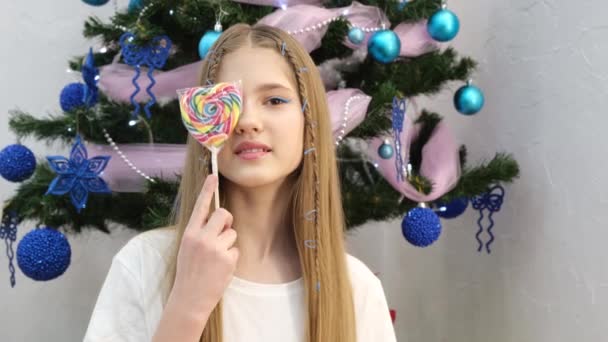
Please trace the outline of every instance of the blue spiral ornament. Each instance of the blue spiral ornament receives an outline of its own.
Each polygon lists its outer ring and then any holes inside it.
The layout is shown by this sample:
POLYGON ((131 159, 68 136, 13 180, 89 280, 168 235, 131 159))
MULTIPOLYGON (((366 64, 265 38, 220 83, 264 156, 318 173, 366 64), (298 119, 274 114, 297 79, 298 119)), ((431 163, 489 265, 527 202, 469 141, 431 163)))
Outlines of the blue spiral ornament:
POLYGON ((434 211, 428 208, 420 207, 416 207, 408 212, 402 222, 402 233, 406 240, 416 247, 426 247, 434 243, 439 237, 442 229, 440 220, 434 211))
POLYGON ((135 68, 135 74, 132 80, 135 90, 131 95, 130 100, 134 108, 131 115, 134 119, 138 117, 142 106, 134 99, 141 89, 137 83, 137 81, 141 73, 140 66, 148 66, 148 70, 147 75, 150 80, 150 84, 145 90, 151 99, 145 104, 144 110, 148 119, 152 118, 150 109, 156 102, 156 98, 152 90, 156 82, 153 75, 154 70, 162 68, 165 64, 171 51, 172 43, 168 36, 164 35, 154 37, 147 45, 140 46, 134 43, 135 39, 135 34, 126 31, 118 40, 122 50, 122 55, 126 64, 135 68))
POLYGON ((489 211, 488 218, 490 223, 487 228, 487 232, 490 238, 485 245, 487 253, 491 254, 490 246, 494 240, 494 236, 492 232, 494 225, 493 214, 501 209, 502 204, 504 200, 505 191, 503 187, 499 185, 495 185, 487 191, 487 192, 475 197, 471 200, 472 206, 474 209, 479 211, 480 216, 477 222, 479 229, 475 237, 478 243, 478 252, 482 252, 483 244, 480 235, 482 234, 484 227, 483 228, 484 211, 489 211))
POLYGON ((26 147, 20 144, 15 144, 5 147, 0 153, 0 175, 7 180, 13 182, 21 182, 31 177, 36 168, 36 160, 34 154, 26 147))
POLYGON ((367 48, 371 56, 377 61, 383 64, 387 64, 393 62, 399 55, 401 47, 401 43, 399 38, 396 33, 390 30, 382 30, 374 33, 369 39, 367 48))
POLYGON ((446 42, 451 40, 455 38, 459 31, 460 25, 458 17, 451 11, 443 7, 442 9, 434 13, 429 19, 427 23, 427 30, 430 36, 435 40, 441 42, 446 42))
POLYGON ((6 247, 6 254, 10 263, 8 267, 10 275, 10 279, 11 287, 14 287, 16 282, 15 279, 15 270, 13 262, 14 256, 13 244, 16 240, 17 230, 17 225, 19 224, 20 220, 16 213, 15 211, 9 210, 3 213, 1 224, 0 222, 0 240, 4 240, 6 247))
POLYGON ((71 249, 68 241, 64 234, 53 228, 46 227, 35 229, 26 234, 19 243, 17 249, 17 262, 19 267, 24 274, 30 278, 37 281, 47 281, 57 278, 65 272, 70 264, 71 258, 71 249))

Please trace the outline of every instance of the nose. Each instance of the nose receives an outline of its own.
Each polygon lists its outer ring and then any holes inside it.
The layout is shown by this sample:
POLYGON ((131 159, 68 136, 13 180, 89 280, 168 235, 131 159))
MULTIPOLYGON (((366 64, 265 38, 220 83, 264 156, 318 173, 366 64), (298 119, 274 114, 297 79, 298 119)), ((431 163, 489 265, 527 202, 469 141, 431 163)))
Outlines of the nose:
POLYGON ((260 114, 253 104, 248 104, 243 98, 243 111, 241 114, 236 127, 235 128, 235 133, 240 135, 247 134, 256 133, 260 133, 263 129, 263 125, 260 114))

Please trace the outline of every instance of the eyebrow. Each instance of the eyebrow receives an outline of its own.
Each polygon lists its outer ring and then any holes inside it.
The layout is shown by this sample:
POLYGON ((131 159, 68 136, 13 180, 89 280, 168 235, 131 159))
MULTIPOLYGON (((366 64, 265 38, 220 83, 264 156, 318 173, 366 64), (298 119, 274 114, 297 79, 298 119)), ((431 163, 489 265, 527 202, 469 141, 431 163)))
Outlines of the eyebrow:
POLYGON ((292 91, 292 89, 282 84, 278 83, 267 83, 259 85, 255 89, 255 91, 260 92, 266 91, 270 90, 281 89, 289 91, 292 91))

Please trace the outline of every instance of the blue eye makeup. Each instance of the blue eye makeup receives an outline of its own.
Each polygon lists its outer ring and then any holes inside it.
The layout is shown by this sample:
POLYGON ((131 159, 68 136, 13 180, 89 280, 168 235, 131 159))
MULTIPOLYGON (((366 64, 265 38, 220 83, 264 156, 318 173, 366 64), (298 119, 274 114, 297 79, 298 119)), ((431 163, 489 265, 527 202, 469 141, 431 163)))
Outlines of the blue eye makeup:
POLYGON ((291 100, 286 98, 276 96, 268 99, 267 102, 269 102, 273 105, 277 105, 284 104, 291 102, 291 100))

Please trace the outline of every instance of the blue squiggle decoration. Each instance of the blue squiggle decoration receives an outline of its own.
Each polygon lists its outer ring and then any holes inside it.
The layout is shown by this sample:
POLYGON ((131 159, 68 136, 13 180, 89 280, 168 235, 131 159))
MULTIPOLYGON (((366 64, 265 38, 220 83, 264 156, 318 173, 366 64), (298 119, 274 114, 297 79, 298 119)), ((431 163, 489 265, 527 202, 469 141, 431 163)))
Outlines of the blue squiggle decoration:
POLYGON ((499 185, 495 185, 483 194, 475 197, 471 200, 472 206, 475 210, 479 210, 480 214, 478 221, 479 230, 475 237, 479 243, 478 252, 482 252, 483 244, 479 236, 483 230, 482 221, 484 217, 483 212, 486 208, 489 212, 488 219, 490 223, 487 229, 490 238, 485 246, 488 254, 491 254, 490 246, 495 239, 491 229, 494 227, 493 213, 500 211, 504 199, 505 191, 503 187, 499 185))
POLYGON ((151 83, 146 89, 147 94, 151 97, 144 108, 147 118, 150 119, 151 117, 150 107, 156 103, 156 98, 152 90, 153 87, 156 83, 153 74, 154 70, 164 66, 169 56, 172 44, 171 40, 165 35, 154 37, 148 45, 144 46, 139 46, 133 43, 135 36, 133 33, 127 32, 121 36, 119 41, 122 49, 122 55, 125 62, 135 68, 135 75, 132 80, 135 90, 130 97, 130 101, 134 107, 132 114, 133 117, 138 117, 140 110, 140 105, 134 99, 141 89, 136 82, 141 74, 140 69, 141 66, 148 66, 149 69, 147 75, 151 83))
POLYGON ((395 163, 397 179, 398 182, 404 182, 403 171, 403 162, 401 150, 401 139, 400 137, 403 130, 403 125, 405 116, 406 108, 406 99, 399 99, 396 97, 393 98, 392 113, 392 124, 395 146, 395 150, 396 154, 395 159, 395 163))
POLYGON ((0 226, 0 239, 5 240, 6 250, 6 254, 8 258, 9 262, 9 267, 10 279, 11 287, 14 287, 16 282, 15 277, 15 270, 13 262, 14 256, 13 244, 16 240, 17 228, 18 223, 19 225, 20 220, 14 211, 4 213, 0 226))

